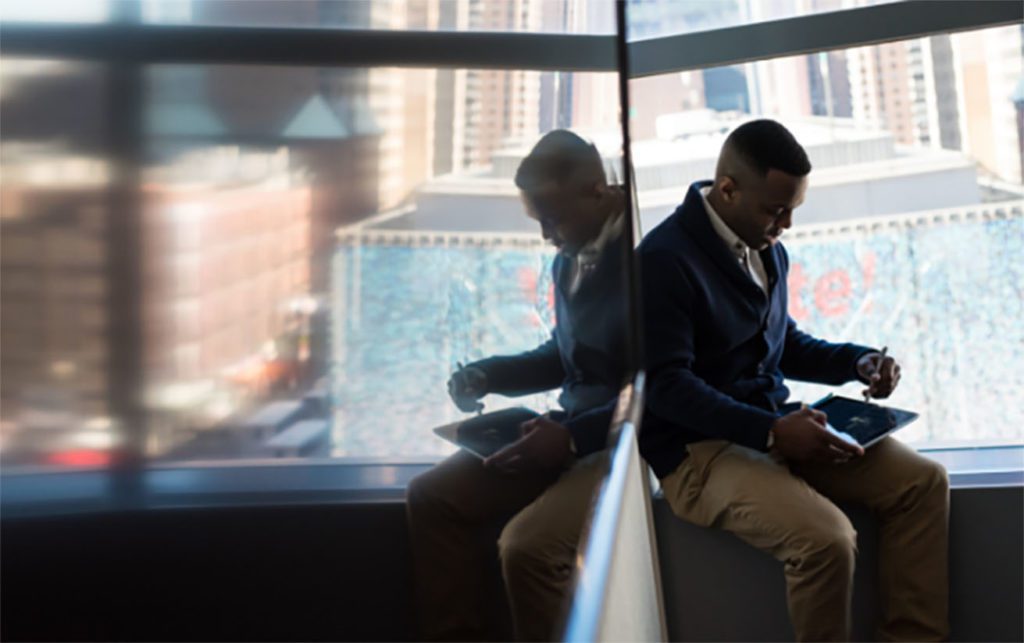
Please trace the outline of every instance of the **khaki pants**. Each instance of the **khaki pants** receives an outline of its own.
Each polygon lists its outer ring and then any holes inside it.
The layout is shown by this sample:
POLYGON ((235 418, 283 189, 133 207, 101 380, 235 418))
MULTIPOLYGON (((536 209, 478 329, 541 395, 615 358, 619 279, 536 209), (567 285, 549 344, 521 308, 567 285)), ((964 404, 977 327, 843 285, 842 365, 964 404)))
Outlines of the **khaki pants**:
POLYGON ((565 472, 505 474, 483 467, 480 459, 462 450, 410 482, 407 494, 407 512, 414 560, 416 595, 423 637, 429 640, 487 640, 496 636, 486 618, 487 572, 491 567, 494 552, 480 546, 481 534, 507 519, 498 542, 501 569, 518 640, 550 640, 557 636, 573 575, 578 541, 595 492, 606 470, 606 453, 600 453, 581 459, 565 472))
POLYGON ((798 641, 847 640, 850 634, 850 610, 857 535, 847 517, 832 501, 857 503, 869 507, 879 520, 879 574, 882 617, 877 636, 884 640, 941 640, 948 637, 948 480, 944 468, 890 437, 867 449, 864 456, 844 464, 788 466, 776 452, 764 453, 724 441, 703 441, 689 445, 689 455, 676 470, 661 480, 665 496, 676 515, 697 525, 725 529, 784 563, 789 611, 798 641))

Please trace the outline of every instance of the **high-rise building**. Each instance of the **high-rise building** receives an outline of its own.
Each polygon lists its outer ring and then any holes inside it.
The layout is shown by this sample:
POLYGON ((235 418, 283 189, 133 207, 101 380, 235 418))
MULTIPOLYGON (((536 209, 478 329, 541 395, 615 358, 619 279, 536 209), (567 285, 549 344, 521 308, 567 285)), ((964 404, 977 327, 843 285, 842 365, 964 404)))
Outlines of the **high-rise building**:
MULTIPOLYGON (((571 122, 566 118, 570 107, 575 110, 578 103, 574 97, 582 92, 590 95, 591 89, 578 86, 579 79, 567 73, 518 70, 461 69, 457 70, 438 70, 436 78, 433 157, 432 166, 436 174, 483 168, 489 164, 494 153, 511 142, 532 141, 541 131, 556 127, 576 126, 575 111, 571 122)), ((587 5, 576 0, 455 0, 439 3, 437 28, 453 30, 536 32, 558 32, 575 27, 587 5)))
POLYGON ((898 144, 911 145, 918 142, 919 123, 915 124, 911 83, 912 67, 909 44, 905 42, 895 42, 856 48, 847 52, 852 101, 852 109, 854 120, 867 126, 890 131, 898 144))
POLYGON ((61 154, 52 148, 31 149, 7 142, 4 151, 4 178, 0 190, 0 279, 3 288, 0 309, 2 368, 0 394, 0 418, 21 432, 59 429, 105 419, 109 415, 107 381, 108 284, 106 280, 109 165, 94 157, 61 154))
MULTIPOLYGON (((309 188, 290 169, 286 149, 265 155, 232 148, 210 148, 147 171, 140 192, 143 258, 139 303, 142 312, 146 401, 152 412, 146 453, 158 456, 261 395, 300 366, 295 341, 302 330, 301 306, 309 294, 309 188)), ((110 164, 100 157, 76 155, 62 149, 15 146, 5 150, 4 181, 0 193, 4 215, 0 221, 2 289, 3 419, 17 428, 16 450, 51 452, 73 447, 86 429, 111 428, 107 371, 110 351, 107 227, 111 225, 110 164)))
POLYGON ((1014 25, 985 31, 954 34, 952 38, 959 101, 958 106, 963 149, 978 161, 984 173, 996 179, 1018 183, 1024 182, 1019 141, 1016 124, 1017 115, 1013 99, 1014 91, 1024 73, 1024 27, 1014 25))
POLYGON ((908 45, 911 67, 910 77, 913 119, 916 139, 920 144, 958 150, 962 148, 957 92, 957 78, 950 35, 942 34, 923 39, 910 41, 908 45))
POLYGON ((929 146, 963 151, 976 160, 982 175, 993 179, 1018 183, 1022 181, 1020 145, 1012 94, 1024 71, 1021 26, 1009 26, 988 30, 936 36, 858 48, 847 52, 854 119, 861 123, 891 131, 899 144, 929 146))
POLYGON ((1015 107, 1017 118, 1017 132, 1022 168, 1024 168, 1024 76, 1023 74, 1015 89, 1012 97, 1015 107))

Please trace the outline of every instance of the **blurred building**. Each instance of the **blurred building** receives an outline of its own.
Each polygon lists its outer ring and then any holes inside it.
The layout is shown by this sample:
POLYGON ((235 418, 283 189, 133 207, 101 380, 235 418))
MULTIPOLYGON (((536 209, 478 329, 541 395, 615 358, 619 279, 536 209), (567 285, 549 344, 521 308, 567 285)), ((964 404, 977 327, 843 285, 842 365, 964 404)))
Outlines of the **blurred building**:
POLYGON ((859 48, 847 52, 854 117, 862 122, 892 131, 899 144, 932 146, 960 150, 976 159, 983 175, 998 180, 1018 183, 1022 182, 1019 135, 1015 126, 1016 114, 1012 96, 1015 87, 1024 73, 1024 45, 1021 26, 1009 26, 991 30, 944 35, 859 48))
MULTIPOLYGON (((437 110, 435 118, 436 136, 435 159, 431 166, 437 174, 486 166, 490 161, 491 155, 509 139, 526 140, 540 132, 541 72, 523 70, 459 69, 439 71, 434 104, 437 110)), ((439 2, 437 28, 442 30, 501 31, 537 32, 551 28, 564 21, 564 13, 559 10, 561 3, 547 3, 543 0, 454 0, 450 2, 439 2)), ((554 99, 549 92, 548 101, 554 99)))
POLYGON ((959 114, 963 150, 978 159, 979 164, 988 175, 1001 180, 1016 183, 1024 182, 1013 92, 1024 75, 1024 26, 1014 25, 981 32, 970 32, 952 35, 954 62, 956 66, 959 114))
POLYGON ((144 330, 147 403, 153 414, 149 425, 150 451, 157 455, 210 428, 277 389, 293 389, 308 376, 303 371, 308 361, 310 188, 290 170, 287 149, 272 154, 242 153, 235 149, 211 149, 182 157, 176 166, 156 168, 147 174, 144 189, 144 330))
MULTIPOLYGON (((143 217, 143 276, 141 293, 147 402, 154 411, 147 452, 155 456, 191 437, 191 432, 212 425, 274 388, 302 376, 304 332, 308 333, 310 187, 291 173, 287 151, 266 155, 223 149, 184 156, 179 163, 147 172, 141 198, 143 217)), ((107 226, 110 220, 109 165, 101 158, 76 156, 52 148, 6 146, 0 227, 2 286, 3 420, 12 435, 4 450, 58 453, 80 445, 83 436, 93 435, 91 446, 110 446, 107 369, 109 351, 107 226)))
MULTIPOLYGON (((796 223, 830 222, 981 203, 988 195, 981 190, 975 161, 961 153, 937 149, 900 147, 889 132, 866 128, 851 119, 811 117, 783 121, 806 149, 814 166, 806 202, 799 211, 796 223)), ((515 146, 495 154, 491 168, 472 173, 440 177, 425 184, 417 193, 414 209, 398 211, 378 222, 355 225, 345 230, 463 230, 474 233, 528 233, 536 230, 536 224, 524 215, 512 178, 519 163, 529 150, 529 146, 515 146)), ((634 141, 633 156, 640 207, 645 231, 662 221, 681 201, 690 182, 712 177, 724 136, 742 121, 741 115, 704 111, 662 115, 657 123, 658 137, 634 141)), ((617 134, 594 137, 610 171, 620 163, 617 134)), ((1019 198, 1021 190, 993 196, 997 199, 1019 198)))
MULTIPOLYGON (((2 294, 0 313, 2 368, 0 372, 0 413, 4 427, 5 453, 25 435, 31 433, 32 444, 22 444, 27 450, 37 445, 42 448, 92 427, 109 430, 107 371, 108 300, 106 234, 108 219, 108 166, 94 158, 69 155, 57 156, 51 148, 33 149, 5 147, 4 175, 0 190, 0 278, 2 294)), ((73 439, 62 445, 69 449, 77 445, 73 439)))

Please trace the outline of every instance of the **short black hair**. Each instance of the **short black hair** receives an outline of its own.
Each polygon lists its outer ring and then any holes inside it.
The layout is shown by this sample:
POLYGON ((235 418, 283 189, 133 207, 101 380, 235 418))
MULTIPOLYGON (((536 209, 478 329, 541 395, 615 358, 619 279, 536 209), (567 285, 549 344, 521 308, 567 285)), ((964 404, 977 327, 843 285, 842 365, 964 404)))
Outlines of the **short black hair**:
POLYGON ((572 176, 582 170, 588 170, 597 176, 604 177, 603 161, 600 154, 595 146, 578 135, 568 130, 561 129, 550 131, 541 138, 520 164, 514 177, 515 185, 527 193, 553 180, 562 185, 572 176))
POLYGON ((735 129, 726 139, 723 149, 732 147, 746 163, 763 177, 773 168, 793 176, 802 177, 810 173, 812 166, 804 149, 788 129, 776 121, 768 119, 759 119, 744 123, 735 129))

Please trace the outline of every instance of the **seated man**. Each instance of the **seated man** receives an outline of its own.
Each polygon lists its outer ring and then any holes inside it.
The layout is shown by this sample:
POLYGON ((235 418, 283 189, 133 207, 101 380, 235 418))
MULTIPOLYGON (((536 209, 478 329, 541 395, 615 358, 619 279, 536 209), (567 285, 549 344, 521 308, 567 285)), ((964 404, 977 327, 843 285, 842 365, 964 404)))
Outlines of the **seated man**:
POLYGON ((497 635, 486 621, 486 575, 493 552, 480 546, 481 537, 507 520, 498 542, 500 561, 517 637, 522 640, 547 640, 555 637, 573 573, 577 545, 590 502, 604 472, 599 455, 605 447, 611 417, 626 373, 624 263, 631 254, 625 243, 624 192, 606 183, 602 160, 596 148, 571 132, 558 129, 544 136, 519 166, 515 179, 528 215, 540 223, 542 235, 559 249, 553 264, 556 324, 549 342, 520 355, 491 357, 465 366, 451 377, 448 390, 460 409, 475 410, 479 398, 488 393, 522 395, 563 387, 559 401, 564 410, 549 413, 521 426, 523 437, 485 460, 462 450, 409 483, 407 509, 415 568, 423 637, 434 640, 486 640, 497 635))
POLYGON ((883 615, 878 634, 884 639, 937 640, 947 637, 947 549, 948 481, 944 469, 889 436, 866 451, 827 432, 824 413, 789 403, 784 377, 837 385, 859 378, 873 397, 887 397, 899 381, 899 368, 893 359, 863 345, 827 343, 801 332, 787 312, 787 253, 778 239, 803 201, 811 166, 802 147, 780 123, 759 119, 738 127, 725 141, 713 181, 695 182, 674 214, 647 235, 639 250, 642 271, 647 372, 647 414, 640 437, 641 451, 660 480, 666 499, 677 516, 699 525, 726 529, 784 563, 790 617, 799 641, 848 639, 857 534, 833 501, 867 505, 880 520, 879 573, 883 615))

